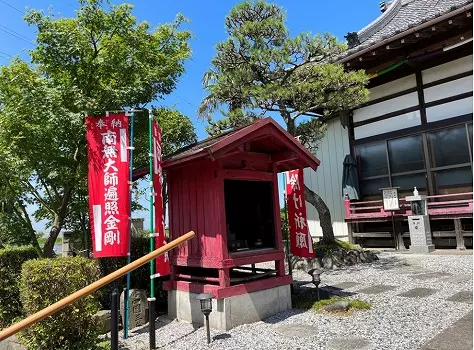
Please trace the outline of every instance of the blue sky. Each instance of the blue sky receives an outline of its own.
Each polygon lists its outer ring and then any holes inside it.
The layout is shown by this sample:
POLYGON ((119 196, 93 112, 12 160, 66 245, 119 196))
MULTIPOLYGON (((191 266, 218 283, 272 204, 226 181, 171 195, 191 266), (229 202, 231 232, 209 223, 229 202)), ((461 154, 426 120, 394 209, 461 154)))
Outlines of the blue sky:
MULTIPOLYGON (((181 78, 175 91, 163 100, 154 102, 155 105, 173 106, 192 119, 199 139, 206 138, 205 123, 196 118, 196 110, 205 93, 201 86, 201 79, 205 71, 210 68, 210 61, 215 53, 215 43, 225 39, 224 18, 231 8, 241 1, 229 0, 202 0, 198 1, 184 0, 135 0, 137 1, 126 1, 135 5, 134 13, 139 21, 147 21, 153 26, 172 21, 178 12, 184 15, 191 21, 184 26, 194 34, 191 43, 193 55, 186 63, 186 72, 181 78)), ((287 25, 292 36, 302 32, 320 33, 328 32, 336 36, 342 41, 347 32, 359 30, 372 21, 380 15, 379 4, 380 0, 364 0, 360 1, 346 0, 329 1, 313 0, 300 1, 294 0, 278 0, 274 2, 285 8, 287 15, 287 25)), ((7 65, 12 56, 18 56, 28 61, 28 50, 34 48, 35 31, 23 21, 24 12, 29 8, 48 10, 50 8, 59 16, 74 17, 74 12, 79 6, 78 2, 71 0, 0 0, 0 65, 7 65)), ((37 228, 43 230, 44 225, 38 224, 37 228)), ((117 5, 123 1, 111 1, 117 5)))

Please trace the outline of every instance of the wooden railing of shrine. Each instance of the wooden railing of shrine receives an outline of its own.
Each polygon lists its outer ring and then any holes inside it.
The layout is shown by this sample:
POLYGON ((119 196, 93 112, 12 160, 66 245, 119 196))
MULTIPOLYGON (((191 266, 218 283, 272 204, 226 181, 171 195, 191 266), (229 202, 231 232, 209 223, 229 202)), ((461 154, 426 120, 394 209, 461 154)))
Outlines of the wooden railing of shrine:
POLYGON ((41 310, 36 313, 31 315, 19 322, 11 326, 0 331, 0 341, 1 341, 32 325, 37 322, 51 315, 80 299, 91 294, 106 285, 134 270, 183 243, 195 236, 194 232, 190 231, 169 243, 117 270, 76 292, 41 310))
MULTIPOLYGON (((428 213, 431 219, 448 219, 469 218, 473 218, 473 192, 427 196, 428 213)), ((351 202, 345 199, 345 220, 350 223, 387 221, 391 220, 392 212, 384 210, 382 200, 351 202)), ((394 218, 403 218, 412 214, 410 204, 404 198, 399 198, 400 210, 393 212, 394 218)))

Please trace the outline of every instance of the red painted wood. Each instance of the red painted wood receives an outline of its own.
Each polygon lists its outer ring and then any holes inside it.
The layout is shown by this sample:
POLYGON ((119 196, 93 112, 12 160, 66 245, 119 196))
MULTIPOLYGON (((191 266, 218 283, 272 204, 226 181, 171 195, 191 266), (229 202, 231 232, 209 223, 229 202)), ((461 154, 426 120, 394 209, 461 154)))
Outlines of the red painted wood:
POLYGON ((218 282, 221 280, 218 278, 214 277, 210 277, 196 276, 185 274, 176 274, 176 278, 180 279, 197 280, 205 282, 218 282))
MULTIPOLYGON (((321 162, 290 134, 271 118, 264 118, 246 127, 240 129, 219 140, 192 153, 181 157, 175 157, 164 161, 163 166, 165 171, 173 167, 183 166, 197 161, 203 158, 210 158, 213 160, 230 152, 234 152, 238 147, 246 142, 254 140, 259 137, 265 136, 272 137, 278 144, 282 145, 282 151, 294 151, 299 157, 291 162, 297 168, 311 167, 315 171, 321 162)), ((288 166, 285 166, 286 162, 281 162, 279 165, 279 171, 289 170, 288 166)))
POLYGON ((229 287, 230 285, 230 271, 227 267, 226 269, 223 269, 219 270, 219 279, 218 277, 220 287, 229 287))
POLYGON ((272 250, 271 252, 263 253, 264 252, 259 253, 256 251, 252 253, 252 251, 235 253, 230 254, 230 258, 223 261, 223 267, 232 267, 249 264, 271 261, 280 260, 284 259, 284 252, 280 251, 272 250), (242 253, 246 253, 247 254, 238 255, 242 253))
POLYGON ((227 237, 227 227, 225 209, 225 203, 224 180, 224 176, 223 178, 224 171, 221 167, 221 163, 218 164, 220 168, 216 175, 215 197, 215 201, 217 205, 217 210, 220 230, 217 234, 217 239, 216 246, 212 249, 216 249, 221 252, 220 256, 223 260, 228 258, 227 237))
MULTIPOLYGON (((469 193, 427 196, 428 202, 428 214, 433 217, 440 216, 449 218, 472 217, 473 205, 472 192, 469 193), (468 199, 456 199, 439 202, 430 201, 430 199, 441 198, 457 198, 460 197, 468 197, 468 199), (438 206, 444 206, 441 208, 438 206)), ((362 206, 363 204, 372 203, 382 203, 382 201, 372 201, 351 203, 347 200, 345 200, 346 221, 351 222, 363 221, 367 222, 370 218, 378 221, 391 219, 391 213, 383 211, 383 205, 375 206, 362 206), (365 213, 359 213, 364 210, 369 211, 365 213), (356 205, 360 207, 355 208, 356 205), (354 211, 360 211, 357 213, 354 211)), ((406 209, 393 212, 395 217, 405 217, 412 214, 409 202, 399 206, 406 209)))
POLYGON ((276 167, 276 163, 273 166, 273 172, 274 170, 272 181, 273 196, 274 212, 274 218, 275 240, 275 249, 282 251, 283 249, 283 244, 281 228, 281 221, 280 208, 278 186, 278 175, 276 167))
POLYGON ((251 180, 264 181, 273 181, 274 174, 273 173, 269 173, 257 171, 247 170, 223 170, 222 178, 227 179, 251 180))
POLYGON ((244 255, 242 256, 232 254, 228 259, 221 259, 217 257, 193 257, 179 256, 171 258, 171 263, 174 265, 195 267, 216 268, 229 268, 248 264, 272 261, 280 260, 284 259, 284 252, 282 251, 271 250, 271 252, 249 251, 244 255))
POLYGON ((285 266, 284 260, 278 260, 276 261, 275 262, 275 268, 277 271, 277 276, 284 276, 286 275, 285 266))
POLYGON ((177 290, 195 293, 210 293, 214 295, 216 299, 221 299, 244 294, 272 288, 292 283, 292 277, 288 275, 287 276, 266 278, 259 280, 233 286, 223 288, 217 285, 194 283, 186 281, 167 281, 163 283, 163 290, 177 290))

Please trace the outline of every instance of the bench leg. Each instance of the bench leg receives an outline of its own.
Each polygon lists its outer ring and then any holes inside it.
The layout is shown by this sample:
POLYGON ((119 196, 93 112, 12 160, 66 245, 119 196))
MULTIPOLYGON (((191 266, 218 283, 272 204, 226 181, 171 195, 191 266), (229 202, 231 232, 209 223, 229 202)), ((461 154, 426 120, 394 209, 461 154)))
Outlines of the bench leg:
POLYGON ((461 219, 454 219, 454 223, 455 229, 456 239, 457 247, 456 249, 460 250, 464 250, 466 249, 463 236, 462 231, 461 219))
POLYGON ((349 243, 354 244, 353 232, 353 228, 352 223, 347 223, 348 233, 348 239, 349 243))

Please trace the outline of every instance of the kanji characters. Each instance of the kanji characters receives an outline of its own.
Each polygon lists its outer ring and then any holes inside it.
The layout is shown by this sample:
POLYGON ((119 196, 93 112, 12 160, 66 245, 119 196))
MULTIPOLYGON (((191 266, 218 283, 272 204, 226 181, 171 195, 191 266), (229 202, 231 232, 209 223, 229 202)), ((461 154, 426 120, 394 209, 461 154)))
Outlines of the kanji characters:
POLYGON ((122 127, 122 123, 121 120, 115 119, 113 119, 111 123, 111 127, 115 129, 115 128, 119 127, 120 128, 122 127))
POLYGON ((105 215, 113 215, 118 214, 118 203, 115 201, 111 201, 109 202, 105 202, 105 215))
POLYGON ((105 166, 104 171, 104 172, 108 172, 111 169, 115 172, 119 171, 118 170, 118 168, 112 165, 116 163, 116 162, 110 158, 108 158, 107 162, 103 165, 105 166))
POLYGON ((116 172, 112 173, 106 173, 104 176, 104 185, 106 186, 110 185, 115 186, 117 186, 118 182, 118 177, 116 172))
POLYGON ((104 235, 104 245, 114 245, 115 243, 120 244, 120 234, 118 230, 117 231, 109 230, 111 231, 106 231, 104 235))
POLYGON ((294 206, 295 204, 295 209, 297 209, 297 210, 302 208, 302 202, 301 195, 295 193, 293 196, 294 206), (299 202, 299 206, 298 204, 299 202))
POLYGON ((103 158, 117 158, 117 149, 115 146, 109 145, 105 145, 102 151, 103 153, 103 158))
POLYGON ((116 132, 110 131, 112 130, 107 130, 106 132, 101 134, 102 136, 102 144, 105 145, 116 145, 117 141, 117 137, 116 132))
POLYGON ((102 130, 102 128, 107 126, 103 119, 99 119, 99 120, 96 124, 97 127, 102 130))
POLYGON ((291 174, 289 181, 290 184, 293 191, 300 191, 300 187, 298 174, 291 174))
POLYGON ((114 230, 118 229, 117 227, 117 223, 121 221, 113 215, 109 215, 105 221, 104 222, 105 226, 106 224, 106 230, 114 230))
POLYGON ((306 226, 306 221, 304 217, 303 217, 301 213, 297 214, 296 212, 294 215, 294 218, 296 227, 300 229, 304 229, 307 225, 306 226))
POLYGON ((104 194, 105 200, 106 201, 118 201, 119 197, 118 199, 117 187, 113 186, 111 186, 106 189, 106 193, 104 194))
POLYGON ((303 232, 296 232, 296 247, 299 248, 308 248, 307 242, 306 240, 307 234, 303 232))

